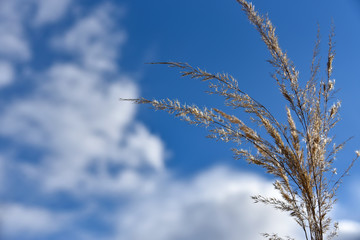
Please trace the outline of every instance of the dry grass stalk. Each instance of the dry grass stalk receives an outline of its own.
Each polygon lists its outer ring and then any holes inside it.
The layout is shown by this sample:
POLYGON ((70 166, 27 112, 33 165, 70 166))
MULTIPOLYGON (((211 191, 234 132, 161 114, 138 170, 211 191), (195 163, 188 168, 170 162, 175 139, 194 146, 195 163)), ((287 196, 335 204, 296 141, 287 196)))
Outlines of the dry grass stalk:
MULTIPOLYGON (((161 62, 156 64, 163 64, 180 69, 183 76, 201 80, 209 84, 210 94, 215 94, 223 96, 228 107, 243 109, 258 126, 266 130, 267 136, 262 136, 236 117, 214 108, 207 108, 201 109, 196 106, 181 105, 178 101, 166 100, 126 99, 139 104, 150 104, 156 109, 166 111, 193 124, 200 125, 208 128, 210 132, 210 137, 227 142, 231 141, 240 144, 245 143, 249 144, 255 149, 256 153, 242 149, 232 149, 236 159, 244 158, 249 162, 260 166, 264 168, 277 179, 274 184, 275 189, 280 192, 282 199, 259 196, 253 196, 254 201, 271 205, 276 208, 289 213, 301 227, 306 239, 321 240, 327 235, 328 240, 336 235, 337 223, 331 226, 332 221, 328 214, 336 200, 336 191, 340 184, 342 179, 349 171, 356 159, 360 156, 360 152, 356 150, 356 155, 347 170, 338 178, 333 164, 337 152, 343 148, 345 142, 339 145, 332 144, 333 139, 330 135, 330 131, 339 120, 339 114, 340 102, 330 103, 335 92, 334 87, 335 81, 332 77, 334 55, 335 57, 333 38, 335 33, 332 28, 329 38, 329 49, 327 58, 326 81, 318 81, 319 68, 319 48, 320 40, 318 31, 311 67, 311 76, 304 88, 299 85, 299 74, 294 65, 280 47, 275 33, 275 29, 267 16, 262 16, 257 12, 252 4, 244 0, 237 0, 242 7, 248 18, 260 34, 272 57, 269 62, 275 69, 273 76, 283 97, 287 102, 286 110, 287 124, 280 124, 266 107, 258 102, 240 89, 236 80, 228 74, 211 74, 199 68, 195 68, 186 63, 168 62, 161 62)), ((263 234, 267 239, 282 239, 275 234, 263 234)))

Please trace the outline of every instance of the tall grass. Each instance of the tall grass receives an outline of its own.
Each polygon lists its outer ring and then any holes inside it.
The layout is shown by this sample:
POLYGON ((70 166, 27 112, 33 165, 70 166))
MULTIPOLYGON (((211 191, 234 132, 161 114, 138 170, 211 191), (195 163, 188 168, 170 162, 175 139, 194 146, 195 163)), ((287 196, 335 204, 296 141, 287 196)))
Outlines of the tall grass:
MULTIPOLYGON (((338 175, 334 166, 335 155, 343 148, 346 141, 340 144, 335 144, 331 135, 331 130, 339 121, 339 114, 340 102, 333 100, 335 92, 335 81, 332 76, 335 53, 334 48, 334 30, 332 29, 329 36, 326 70, 326 76, 320 78, 320 69, 319 52, 320 38, 318 33, 311 64, 311 75, 302 88, 299 82, 299 72, 287 55, 280 47, 274 27, 268 17, 259 14, 251 3, 244 0, 237 0, 250 21, 260 34, 262 40, 266 45, 271 55, 269 62, 274 69, 273 77, 286 103, 285 109, 287 118, 285 123, 281 122, 264 106, 239 88, 237 80, 229 74, 213 74, 185 63, 171 62, 161 62, 157 63, 180 69, 183 77, 188 77, 208 83, 209 93, 224 96, 225 104, 231 108, 244 110, 258 128, 252 128, 235 116, 215 108, 200 108, 195 105, 182 104, 176 100, 170 100, 124 99, 140 104, 150 104, 154 109, 166 111, 192 124, 206 127, 210 133, 210 137, 227 142, 235 142, 240 146, 232 150, 236 159, 245 159, 250 163, 263 167, 267 172, 275 177, 274 187, 281 194, 281 198, 265 197, 260 195, 252 197, 255 201, 270 205, 278 209, 289 213, 301 228, 306 239, 316 240, 331 239, 337 235, 338 224, 328 216, 336 200, 336 192, 343 178, 348 172, 360 155, 358 150, 349 166, 343 173, 338 175), (252 145, 252 151, 239 148, 243 143, 252 145), (261 135, 254 129, 264 129, 261 135)), ((263 234, 267 239, 283 239, 275 234, 263 234)))

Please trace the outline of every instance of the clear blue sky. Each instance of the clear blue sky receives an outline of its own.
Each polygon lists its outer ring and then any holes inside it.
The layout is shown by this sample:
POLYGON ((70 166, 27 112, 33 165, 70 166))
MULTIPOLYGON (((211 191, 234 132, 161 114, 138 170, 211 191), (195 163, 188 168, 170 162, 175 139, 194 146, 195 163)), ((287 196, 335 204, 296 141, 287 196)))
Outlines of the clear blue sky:
MULTIPOLYGON (((206 130, 189 125, 163 112, 155 112, 147 107, 120 102, 118 98, 176 98, 184 103, 223 108, 222 98, 205 94, 206 85, 190 79, 181 79, 178 70, 144 63, 160 61, 174 61, 187 62, 211 72, 226 72, 238 79, 240 87, 265 105, 281 119, 284 115, 284 105, 271 74, 272 68, 266 61, 270 57, 258 34, 235 0, 222 1, 166 0, 147 1, 113 0, 106 1, 84 0, 0 0, 0 7, 0 219, 0 238, 12 240, 72 239, 89 240, 95 239, 124 240, 262 239, 259 232, 277 232, 303 239, 290 217, 269 208, 253 204, 249 196, 258 194, 273 195, 272 179, 265 175, 262 169, 232 159, 231 145, 205 138, 206 130)), ((335 165, 340 173, 360 148, 359 104, 360 74, 360 2, 356 0, 286 1, 267 1, 253 0, 254 5, 262 14, 268 13, 275 27, 281 46, 297 66, 302 82, 307 81, 318 24, 321 32, 322 76, 325 71, 328 36, 332 19, 336 28, 336 58, 334 62, 337 96, 342 102, 341 114, 342 120, 333 133, 338 143, 350 136, 355 136, 339 156, 335 165)), ((340 222, 340 239, 351 240, 360 239, 360 179, 358 163, 344 182, 338 195, 339 201, 332 213, 333 218, 340 222)), ((234 112, 242 119, 246 119, 246 114, 234 112)))

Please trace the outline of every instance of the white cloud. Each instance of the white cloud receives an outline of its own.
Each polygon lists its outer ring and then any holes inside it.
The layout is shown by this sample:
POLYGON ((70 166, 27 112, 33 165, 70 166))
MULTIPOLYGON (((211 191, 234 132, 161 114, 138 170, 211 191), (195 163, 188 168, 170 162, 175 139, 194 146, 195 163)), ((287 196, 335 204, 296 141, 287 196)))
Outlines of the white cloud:
POLYGON ((272 233, 278 233, 283 236, 290 235, 301 240, 303 236, 298 230, 300 229, 288 215, 275 210, 268 206, 253 203, 250 196, 260 194, 273 197, 275 194, 272 183, 254 174, 234 171, 224 167, 216 167, 198 175, 193 180, 181 181, 169 179, 158 186, 157 190, 147 197, 143 197, 119 213, 118 236, 113 239, 130 239, 134 240, 147 239, 152 240, 205 239, 209 240, 225 239, 229 240, 242 239, 263 239, 261 233, 267 232, 272 233))
POLYGON ((2 0, 0 3, 0 53, 3 57, 7 57, 15 61, 22 60, 20 61, 27 60, 31 57, 31 52, 27 41, 25 37, 23 20, 28 17, 29 9, 29 3, 25 3, 24 1, 14 0, 2 0))
POLYGON ((102 5, 91 14, 81 19, 62 37, 58 36, 56 42, 67 51, 75 54, 85 60, 65 63, 56 63, 41 75, 40 84, 32 95, 25 99, 20 99, 9 104, 2 115, 0 122, 5 127, 0 129, 0 133, 23 144, 44 149, 49 153, 36 164, 25 166, 26 173, 39 181, 41 187, 47 191, 65 190, 75 194, 132 191, 149 188, 148 184, 142 184, 143 178, 147 177, 141 173, 145 167, 155 172, 163 169, 165 156, 163 144, 159 137, 153 135, 140 123, 135 122, 136 105, 119 101, 119 97, 128 98, 135 98, 138 94, 138 90, 132 78, 116 70, 115 58, 123 41, 123 31, 114 28, 111 16, 113 9, 110 5, 102 5), (93 47, 97 49, 95 56, 93 51, 93 47))
MULTIPOLYGON (((136 105, 119 101, 119 97, 128 98, 138 97, 138 90, 133 78, 118 70, 115 62, 125 38, 125 32, 114 27, 111 16, 113 9, 110 5, 104 5, 80 20, 63 36, 58 36, 56 41, 62 50, 75 57, 74 61, 57 62, 41 73, 33 73, 37 77, 34 91, 25 97, 14 100, 2 108, 0 134, 22 146, 39 150, 45 153, 37 159, 13 159, 6 162, 11 165, 11 172, 6 172, 4 178, 11 177, 22 178, 27 185, 34 186, 36 192, 47 194, 62 190, 73 196, 82 195, 86 206, 88 202, 84 194, 101 194, 107 197, 128 193, 145 193, 153 190, 163 174, 165 154, 163 142, 143 125, 135 120, 136 105), (153 176, 157 171, 158 177, 153 176)), ((49 209, 9 203, 5 206, 1 216, 2 226, 7 235, 30 234, 36 236, 53 233, 64 228, 62 221, 62 214, 53 212, 49 209)), ((75 239, 90 239, 86 230, 80 229, 75 239)), ((0 67, 9 71, 9 66, 4 63, 0 67)), ((11 75, 7 74, 6 82, 10 80, 11 75)), ((17 22, 21 30, 21 19, 17 22)), ((8 156, 15 156, 9 152, 8 156)))
POLYGON ((164 149, 157 147, 162 145, 162 142, 160 138, 156 136, 151 134, 147 128, 141 124, 136 124, 134 129, 134 133, 129 136, 126 143, 126 147, 127 151, 124 157, 124 160, 127 159, 128 164, 136 167, 143 166, 147 164, 158 170, 164 169, 164 163, 165 155, 164 149), (144 162, 144 159, 147 159, 147 162, 144 162))
POLYGON ((0 206, 2 207, 1 211, 3 217, 1 223, 5 236, 11 236, 15 235, 18 236, 33 235, 37 236, 40 234, 47 234, 52 233, 60 229, 65 223, 67 219, 63 214, 55 214, 43 208, 33 207, 16 204, 7 204, 0 206))
POLYGON ((5 31, 2 29, 0 29, 0 53, 4 56, 17 60, 26 60, 30 58, 30 51, 27 43, 21 35, 13 32, 9 32, 5 31))
POLYGON ((36 0, 34 1, 38 3, 37 12, 34 21, 36 25, 41 25, 58 21, 60 19, 64 16, 69 7, 72 0, 36 0))
POLYGON ((358 222, 347 220, 342 220, 340 221, 339 222, 339 239, 346 240, 355 240, 360 239, 360 223, 358 222))
MULTIPOLYGON (((7 127, 0 130, 2 134, 36 147, 44 147, 53 153, 46 159, 44 159, 42 167, 36 166, 36 175, 42 178, 42 182, 47 190, 64 189, 75 191, 84 190, 96 187, 107 189, 111 186, 118 187, 122 179, 128 179, 131 174, 127 171, 110 174, 108 168, 112 166, 134 168, 147 166, 151 168, 159 170, 163 167, 164 155, 164 149, 162 141, 157 137, 150 134, 146 128, 139 123, 133 124, 136 106, 128 103, 119 102, 118 97, 136 97, 137 93, 136 86, 124 77, 112 83, 101 82, 101 77, 95 73, 91 74, 79 67, 67 64, 54 66, 43 78, 47 80, 35 95, 27 99, 16 102, 8 107, 0 122, 7 127), (96 169, 95 173, 90 171, 91 165, 96 169), (126 131, 130 127, 135 131, 126 131), (104 182, 104 186, 98 185, 104 182)), ((136 176, 135 171, 131 176, 136 176)), ((99 189, 92 189, 96 192, 99 189)))
POLYGON ((29 60, 32 55, 27 37, 26 28, 30 23, 34 23, 39 26, 42 25, 55 22, 62 18, 66 12, 72 0, 32 0, 28 1, 20 0, 0 0, 0 54, 10 60, 16 62, 21 61, 21 62, 29 60))
POLYGON ((2 87, 10 84, 14 79, 14 75, 15 75, 13 67, 9 62, 4 61, 0 61, 0 87, 2 87))
POLYGON ((116 59, 119 55, 118 46, 124 43, 126 36, 125 32, 115 28, 115 27, 112 17, 122 12, 120 8, 114 8, 114 5, 106 4, 99 8, 91 15, 84 18, 79 21, 66 33, 64 37, 60 37, 54 40, 54 46, 66 50, 79 58, 80 62, 86 67, 97 71, 102 70, 111 71, 116 69, 116 59))
POLYGON ((6 169, 5 159, 4 161, 3 156, 0 156, 0 197, 3 192, 6 185, 6 170, 5 167, 6 169))

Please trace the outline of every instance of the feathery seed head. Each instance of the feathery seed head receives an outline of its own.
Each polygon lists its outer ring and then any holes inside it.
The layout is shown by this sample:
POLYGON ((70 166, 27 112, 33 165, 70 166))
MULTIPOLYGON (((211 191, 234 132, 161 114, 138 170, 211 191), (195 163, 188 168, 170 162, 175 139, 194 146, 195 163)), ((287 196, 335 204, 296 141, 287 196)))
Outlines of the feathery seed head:
MULTIPOLYGON (((199 108, 195 106, 181 105, 179 101, 165 100, 127 99, 139 104, 151 104, 155 110, 163 110, 182 118, 189 123, 206 127, 212 133, 211 137, 227 142, 231 141, 239 144, 245 141, 257 151, 257 155, 242 149, 232 149, 237 159, 243 157, 249 162, 262 167, 278 179, 274 184, 275 188, 280 192, 282 199, 273 198, 255 197, 256 201, 272 205, 276 208, 288 212, 303 229, 307 239, 316 240, 322 240, 329 229, 330 219, 328 214, 334 202, 335 192, 340 181, 353 165, 354 161, 334 185, 336 187, 331 187, 332 183, 325 175, 329 173, 337 174, 337 170, 332 166, 336 153, 343 148, 344 144, 336 145, 332 148, 327 146, 333 139, 328 137, 330 129, 338 122, 337 113, 341 105, 339 101, 329 106, 328 102, 335 88, 335 79, 331 79, 335 54, 332 39, 334 35, 332 30, 329 39, 329 50, 327 62, 327 81, 322 81, 318 84, 319 63, 317 55, 319 50, 319 36, 315 46, 311 70, 312 75, 304 88, 299 85, 299 73, 286 53, 280 48, 275 29, 267 15, 260 15, 252 4, 246 0, 236 0, 242 7, 248 18, 260 34, 261 38, 269 50, 271 58, 269 62, 274 68, 273 76, 279 88, 289 107, 286 107, 287 120, 285 124, 279 123, 277 118, 265 107, 240 89, 235 78, 227 74, 211 74, 199 68, 195 68, 186 63, 164 62, 158 64, 166 64, 171 67, 179 68, 182 76, 200 80, 208 83, 210 90, 209 94, 216 94, 225 97, 225 105, 237 109, 242 109, 257 126, 265 128, 265 133, 258 133, 235 116, 226 113, 216 108, 199 108)), ((281 239, 274 235, 264 235, 271 239, 281 239)), ((360 158, 360 150, 356 150, 356 156, 360 158)))
POLYGON ((359 156, 360 158, 360 150, 359 150, 355 151, 355 152, 358 158, 359 156))
POLYGON ((331 80, 329 80, 328 83, 328 87, 329 91, 332 91, 335 87, 335 79, 331 80))

